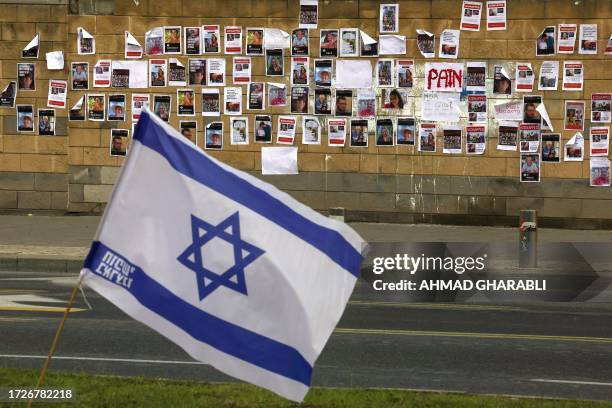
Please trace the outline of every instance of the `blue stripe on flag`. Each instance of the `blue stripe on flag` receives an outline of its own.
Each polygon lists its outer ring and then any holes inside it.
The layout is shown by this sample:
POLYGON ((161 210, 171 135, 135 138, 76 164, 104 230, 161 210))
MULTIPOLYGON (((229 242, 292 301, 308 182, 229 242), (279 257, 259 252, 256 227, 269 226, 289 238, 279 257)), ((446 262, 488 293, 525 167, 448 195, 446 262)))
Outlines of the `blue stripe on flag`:
POLYGON ((362 256, 338 231, 320 225, 309 220, 295 211, 280 200, 231 172, 224 169, 208 157, 200 152, 168 135, 164 129, 153 121, 147 112, 143 111, 135 131, 133 138, 140 141, 143 145, 161 154, 174 169, 188 177, 239 203, 266 218, 320 250, 340 266, 358 278, 362 256))
POLYGON ((225 353, 272 372, 310 386, 312 367, 297 350, 289 346, 226 321, 207 313, 178 297, 149 276, 139 267, 133 264, 129 265, 135 267, 134 271, 125 275, 102 261, 108 253, 123 258, 126 262, 130 261, 98 241, 94 241, 85 262, 84 266, 98 276, 126 289, 145 307, 181 329, 197 340, 225 353))

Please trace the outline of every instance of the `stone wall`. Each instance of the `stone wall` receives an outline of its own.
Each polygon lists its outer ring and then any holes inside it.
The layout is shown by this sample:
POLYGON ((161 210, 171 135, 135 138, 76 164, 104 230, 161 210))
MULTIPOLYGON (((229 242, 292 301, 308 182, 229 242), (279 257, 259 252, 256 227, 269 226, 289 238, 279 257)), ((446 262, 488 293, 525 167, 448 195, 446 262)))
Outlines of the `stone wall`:
MULTIPOLYGON (((520 184, 518 153, 496 151, 497 126, 490 113, 488 144, 485 156, 448 155, 419 153, 413 147, 376 147, 371 134, 369 148, 327 148, 325 131, 322 146, 302 145, 298 129, 299 165, 300 175, 263 177, 319 211, 340 205, 348 210, 349 218, 376 221, 515 224, 518 211, 523 208, 537 209, 541 218, 552 225, 584 227, 612 227, 612 193, 610 189, 588 187, 589 162, 543 164, 540 184, 520 184)), ((42 32, 41 56, 50 48, 66 50, 67 67, 71 61, 87 61, 92 67, 99 58, 123 59, 123 30, 129 30, 144 45, 144 32, 155 26, 216 24, 249 27, 277 27, 289 32, 297 26, 299 0, 167 0, 161 1, 141 0, 138 6, 131 0, 73 0, 64 5, 1 5, 2 86, 15 76, 16 63, 21 49, 38 30, 42 32), (97 54, 93 56, 76 56, 76 30, 80 25, 96 37, 97 54)), ((508 6, 508 31, 461 32, 459 60, 488 61, 489 89, 494 65, 502 63, 513 74, 515 61, 531 62, 537 72, 544 59, 581 60, 586 64, 584 92, 544 91, 533 94, 542 94, 556 131, 563 128, 564 100, 585 100, 589 104, 591 93, 612 89, 612 61, 602 53, 612 30, 612 0, 582 0, 577 6, 574 0, 510 0, 508 6), (535 57, 535 40, 545 26, 563 23, 598 23, 599 55, 574 55, 535 57)), ((15 110, 1 109, 0 147, 0 208, 66 208, 74 212, 102 212, 123 159, 109 156, 110 127, 131 128, 131 123, 72 122, 66 131, 66 111, 58 110, 58 128, 64 136, 49 137, 14 135, 15 110), (49 188, 42 182, 47 175, 54 178, 49 188)), ((407 36, 407 56, 416 59, 418 80, 409 98, 414 112, 419 112, 424 60, 416 48, 416 29, 421 28, 439 35, 444 28, 459 28, 461 0, 400 0, 400 34, 407 36)), ((371 35, 378 35, 379 0, 320 0, 319 28, 359 27, 371 35)), ((233 147, 229 142, 229 118, 222 116, 225 125, 224 150, 208 153, 231 165, 254 174, 260 173, 260 143, 233 147)), ((46 104, 46 84, 40 83, 35 99, 19 95, 18 103, 35 102, 40 108, 46 104)), ((177 128, 179 119, 175 114, 176 87, 149 89, 150 94, 171 94, 174 107, 170 123, 177 128)), ((253 57, 253 81, 265 81, 263 57, 253 57)), ((311 64, 319 51, 318 28, 310 36, 311 64)), ((198 144, 202 147, 204 124, 216 119, 197 116, 198 124, 198 144)), ((41 58, 39 62, 39 81, 49 78, 41 58)), ((130 103, 129 90, 101 89, 89 92, 126 93, 130 103)), ((72 106, 83 92, 70 91, 68 105, 72 106)), ((288 109, 271 108, 275 129, 277 114, 288 113, 288 109)), ((231 64, 227 64, 227 84, 232 87, 231 64)), ((490 94, 489 112, 498 99, 490 94)), ((573 132, 561 132, 564 144, 573 132)), ((253 113, 246 111, 251 129, 253 113)), ((199 114, 200 102, 199 94, 195 104, 199 114)), ((290 56, 285 57, 286 68, 290 66, 290 56)), ((67 68, 60 77, 68 78, 67 68)))

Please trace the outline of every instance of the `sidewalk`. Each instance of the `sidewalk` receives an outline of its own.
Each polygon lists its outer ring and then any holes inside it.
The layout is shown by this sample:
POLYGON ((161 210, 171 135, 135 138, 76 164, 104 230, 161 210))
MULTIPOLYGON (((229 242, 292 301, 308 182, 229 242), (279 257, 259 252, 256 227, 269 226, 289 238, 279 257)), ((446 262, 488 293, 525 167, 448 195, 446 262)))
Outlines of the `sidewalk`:
MULTIPOLYGON (((24 271, 61 272, 75 273, 80 270, 83 260, 87 253, 100 219, 96 216, 44 216, 0 215, 0 270, 24 271)), ((419 225, 356 223, 351 225, 365 239, 370 242, 518 242, 518 228, 494 227, 456 226, 420 224, 419 225)), ((539 242, 612 242, 612 231, 540 229, 538 233, 539 242)))

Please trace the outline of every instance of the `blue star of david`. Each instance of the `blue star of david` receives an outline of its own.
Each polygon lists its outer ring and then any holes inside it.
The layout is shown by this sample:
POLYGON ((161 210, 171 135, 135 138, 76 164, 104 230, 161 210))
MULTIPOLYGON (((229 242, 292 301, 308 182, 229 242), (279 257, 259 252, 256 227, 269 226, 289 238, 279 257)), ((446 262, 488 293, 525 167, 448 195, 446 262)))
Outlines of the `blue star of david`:
POLYGON ((215 226, 191 214, 192 242, 176 260, 194 272, 195 271, 200 301, 221 286, 223 286, 248 296, 244 269, 262 255, 265 251, 241 239, 240 232, 239 213, 236 212, 215 226), (215 237, 219 238, 231 244, 233 248, 234 265, 221 274, 215 273, 205 267, 201 249, 215 237))

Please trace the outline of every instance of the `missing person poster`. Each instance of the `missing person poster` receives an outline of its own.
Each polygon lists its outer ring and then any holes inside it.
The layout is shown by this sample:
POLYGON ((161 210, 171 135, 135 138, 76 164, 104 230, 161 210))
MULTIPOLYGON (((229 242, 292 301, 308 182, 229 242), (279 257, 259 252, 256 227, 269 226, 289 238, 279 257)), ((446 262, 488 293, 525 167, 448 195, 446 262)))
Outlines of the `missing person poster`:
POLYGON ((506 71, 504 67, 497 65, 494 68, 494 76, 493 93, 503 95, 511 95, 512 91, 512 81, 510 75, 506 71))
POLYGON ((609 148, 610 126, 592 126, 590 129, 590 156, 593 157, 598 156, 602 156, 607 157, 609 154, 609 148))
POLYGON ((281 83, 275 83, 267 82, 268 94, 268 102, 269 106, 287 106, 287 100, 286 85, 281 83))
POLYGON ((486 5, 487 9, 487 31, 500 30, 506 30, 507 26, 506 12, 507 8, 506 0, 495 0, 491 1, 487 1, 486 5))
POLYGON ((325 87, 331 87, 332 81, 333 63, 333 59, 315 59, 314 64, 314 73, 315 85, 325 87))
POLYGON ((516 67, 515 90, 517 92, 533 92, 534 82, 534 73, 530 63, 517 63, 516 67))
POLYGON ((160 55, 164 53, 164 48, 163 27, 155 27, 145 33, 145 53, 148 55, 160 55))
POLYGON ((55 123, 56 125, 55 116, 55 109, 38 109, 38 134, 42 136, 55 136, 55 123))
POLYGON ((318 118, 311 116, 302 116, 302 143, 308 145, 321 145, 321 126, 319 122, 318 118))
POLYGON ((131 108, 132 122, 137 122, 139 119, 143 108, 150 108, 150 94, 132 94, 132 103, 131 108))
POLYGON ((55 80, 49 80, 47 106, 53 108, 66 109, 67 89, 67 81, 55 80))
POLYGON ((265 107, 265 82, 252 82, 248 84, 247 99, 247 110, 263 110, 265 107))
POLYGON ((95 38, 88 32, 82 27, 77 27, 77 51, 78 55, 93 55, 96 53, 96 49, 95 38))
POLYGON ((518 129, 518 123, 510 121, 501 121, 499 124, 498 135, 498 139, 497 150, 508 151, 517 151, 518 129))
POLYGON ((565 100, 564 130, 577 130, 581 131, 584 130, 585 108, 585 101, 569 101, 565 100))
POLYGON ((546 56, 555 54, 556 49, 555 45, 556 31, 556 26, 546 26, 536 41, 536 56, 546 56))
POLYGON ((33 105, 16 105, 17 119, 17 132, 34 133, 34 112, 33 105))
POLYGON ((299 28, 292 31, 291 37, 291 56, 309 56, 309 38, 308 29, 303 28, 299 28))
POLYGON ((320 57, 338 57, 338 36, 339 34, 337 29, 321 29, 320 32, 320 57))
POLYGON ((353 98, 353 91, 349 89, 348 90, 342 89, 336 89, 335 100, 335 116, 352 116, 353 98))
POLYGON ((197 26, 198 27, 184 27, 184 33, 185 55, 200 55, 202 52, 201 42, 202 44, 201 35, 201 27, 197 26))
POLYGON ((164 36, 164 54, 182 54, 182 38, 181 34, 182 28, 181 26, 166 26, 163 28, 164 36))
POLYGON ((583 67, 583 63, 579 61, 563 61, 563 82, 562 89, 565 91, 582 91, 583 89, 584 76, 583 67))
POLYGON ((104 121, 106 109, 105 108, 105 94, 87 94, 87 119, 90 121, 104 121))
POLYGON ((468 122, 475 123, 487 123, 487 95, 468 95, 468 122))
POLYGON ((394 59, 380 59, 377 61, 375 74, 376 78, 376 85, 379 87, 394 87, 393 69, 394 59))
POLYGON ((126 156, 128 147, 129 139, 129 130, 125 129, 111 129, 110 144, 110 156, 126 156))
POLYGON ((560 134, 556 133, 541 133, 542 145, 542 162, 551 162, 556 163, 560 162, 560 134))
POLYGON ((610 187, 610 180, 611 176, 610 165, 610 160, 604 157, 593 157, 590 161, 590 186, 595 187, 610 187))
POLYGON ((591 96, 591 122, 596 123, 610 123, 612 116, 611 111, 612 93, 593 93, 591 96))
POLYGON ((346 127, 347 119, 341 118, 343 119, 335 118, 331 118, 327 120, 328 142, 328 146, 341 147, 345 146, 346 138, 346 127))
POLYGON ((254 143, 272 143, 272 117, 269 115, 257 115, 254 119, 254 143))
POLYGON ((185 67, 181 61, 176 58, 170 58, 169 60, 168 77, 169 81, 168 82, 168 86, 186 86, 187 83, 186 78, 186 71, 185 67))
POLYGON ((179 129, 181 134, 188 140, 196 145, 197 145, 197 121, 187 121, 181 120, 179 123, 179 129))
POLYGON ((399 28, 399 4, 380 4, 379 21, 379 33, 394 33, 398 32, 399 28))
POLYGON ((224 114, 229 115, 242 115, 242 87, 224 87, 224 114))
POLYGON ((360 89, 357 93, 357 116, 361 118, 367 119, 371 119, 375 118, 376 112, 376 94, 374 90, 368 89, 360 89))
POLYGON ((205 86, 207 78, 207 59, 201 58, 190 58, 188 61, 188 82, 189 86, 205 86))
POLYGON ((369 137, 368 120, 366 119, 350 119, 350 138, 349 145, 352 147, 368 147, 368 135, 369 137))
POLYGON ((559 24, 558 28, 557 49, 557 53, 562 54, 573 54, 575 50, 577 28, 577 24, 559 24))
POLYGON ((483 61, 468 61, 466 65, 465 77, 465 81, 466 91, 469 93, 482 93, 486 92, 486 83, 487 63, 483 61))
POLYGON ((376 146, 394 146, 394 128, 393 119, 389 118, 378 118, 376 121, 376 135, 375 133, 376 146))
POLYGON ((86 62, 72 62, 71 65, 71 75, 72 79, 71 84, 71 90, 89 90, 89 64, 86 62))
POLYGON ((230 144, 235 145, 245 145, 249 144, 249 138, 248 119, 245 117, 231 117, 230 120, 230 144))
POLYGON ((520 152, 528 152, 533 153, 539 151, 541 129, 539 124, 525 123, 521 123, 519 126, 519 132, 520 152))
POLYGON ((69 113, 69 121, 84 121, 86 116, 86 95, 81 96, 70 110, 69 113))
POLYGON ((426 31, 421 29, 417 29, 417 46, 419 51, 424 58, 435 58, 435 35, 426 31))
POLYGON ((538 90, 557 90, 558 86, 559 68, 559 61, 545 61, 541 64, 538 83, 538 90))
POLYGON ((597 24, 580 24, 579 29, 579 54, 597 54, 597 24))
POLYGON ((143 53, 143 49, 141 45, 132 34, 128 31, 124 31, 124 57, 127 59, 138 59, 142 58, 143 53))
POLYGON ((436 123, 427 123, 421 122, 419 125, 419 137, 418 152, 436 152, 436 123))
POLYGON ((204 88, 201 90, 202 102, 202 116, 220 116, 220 94, 218 88, 204 88))
POLYGON ((283 48, 268 49, 268 47, 265 51, 266 65, 266 76, 284 76, 284 69, 283 48))
POLYGON ((166 85, 167 59, 150 59, 149 62, 149 87, 165 87, 166 85))
POLYGON ((224 48, 225 54, 242 54, 242 26, 225 26, 224 33, 225 31, 224 48))
POLYGON ((359 29, 355 28, 341 28, 340 31, 340 44, 339 55, 342 57, 359 57, 359 29))
POLYGON ((460 126, 452 125, 445 125, 443 128, 443 154, 462 154, 462 132, 460 126))
POLYGON ((202 27, 203 49, 203 53, 206 54, 212 53, 214 54, 220 52, 220 25, 205 25, 202 27))
POLYGON ((331 115, 332 111, 332 102, 331 89, 321 88, 316 88, 314 95, 315 100, 314 107, 314 115, 331 115))
POLYGON ((520 154, 520 182, 540 182, 540 158, 539 154, 520 154))
POLYGON ((464 0, 463 2, 462 9, 460 29, 470 31, 479 31, 480 29, 481 18, 483 3, 479 2, 464 0))
POLYGON ((246 55, 254 55, 259 56, 263 55, 264 33, 264 28, 246 28, 246 55))
POLYGON ((25 59, 31 58, 32 59, 38 59, 39 55, 40 41, 40 35, 38 32, 33 39, 22 49, 22 58, 25 59))
POLYGON ((153 95, 153 110, 154 114, 164 121, 168 122, 171 115, 171 95, 153 95))
MULTIPOLYGON (((291 113, 304 114, 308 114, 309 104, 309 88, 301 86, 295 86, 291 88, 291 113)), ((329 97, 330 105, 329 104, 331 110, 331 96, 329 97)), ((315 114, 317 113, 316 106, 317 106, 315 101, 315 114)), ((328 89, 327 89, 321 91, 325 91, 330 92, 332 91, 328 89)), ((320 91, 318 89, 314 91, 320 91)), ((317 97, 315 92, 315 97, 317 97)))
POLYGON ((309 57, 301 57, 292 57, 291 62, 291 85, 309 85, 309 57))
POLYGON ((479 155, 484 154, 486 147, 486 143, 487 125, 466 125, 466 153, 469 155, 479 155))
POLYGON ((396 59, 395 63, 396 67, 396 81, 397 87, 404 88, 413 88, 414 84, 414 69, 415 65, 413 59, 396 59))
POLYGON ((108 100, 107 121, 125 121, 126 109, 126 95, 122 94, 112 94, 108 96, 108 100))
POLYGON ((540 125, 542 121, 541 115, 537 108, 542 102, 542 97, 538 95, 525 95, 523 98, 523 123, 529 123, 536 124, 540 125))
POLYGON ((233 83, 238 85, 241 84, 246 84, 251 82, 251 71, 252 63, 250 57, 233 57, 233 83))
POLYGON ((581 132, 576 132, 572 138, 565 144, 564 153, 564 161, 580 161, 580 162, 584 160, 584 138, 581 132))
POLYGON ((195 116, 195 94, 193 89, 177 89, 177 116, 195 116))
POLYGON ((367 56, 371 57, 379 55, 379 51, 378 42, 364 31, 360 29, 360 39, 361 37, 360 46, 360 56, 367 56))
POLYGON ((282 144, 294 144, 296 127, 296 122, 297 120, 295 116, 284 116, 280 115, 282 116, 278 116, 277 129, 277 143, 282 144))
POLYGON ((209 58, 208 61, 208 78, 207 85, 211 86, 225 86, 226 80, 225 81, 226 65, 226 60, 223 58, 209 58))
POLYGON ((222 149, 223 145, 223 122, 212 122, 206 126, 205 133, 205 149, 214 149, 218 150, 222 149))
POLYGON ((17 75, 18 89, 21 91, 35 91, 36 89, 35 75, 36 65, 33 63, 17 63, 17 75))
POLYGON ((317 28, 318 22, 318 0, 300 0, 299 23, 299 28, 309 29, 310 28, 317 28))
POLYGON ((0 94, 0 108, 13 108, 15 105, 16 96, 17 92, 17 85, 16 81, 10 81, 0 94))
POLYGON ((458 55, 460 36, 460 30, 445 29, 442 33, 440 39, 439 58, 444 58, 457 59, 458 55))
POLYGON ((415 122, 416 122, 414 117, 397 117, 397 125, 396 136, 398 145, 408 145, 415 146, 415 122))

